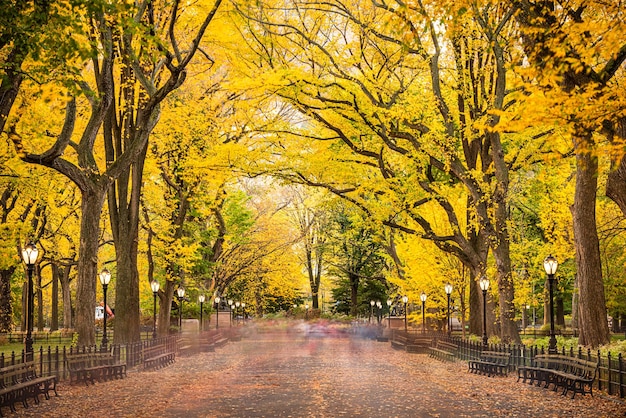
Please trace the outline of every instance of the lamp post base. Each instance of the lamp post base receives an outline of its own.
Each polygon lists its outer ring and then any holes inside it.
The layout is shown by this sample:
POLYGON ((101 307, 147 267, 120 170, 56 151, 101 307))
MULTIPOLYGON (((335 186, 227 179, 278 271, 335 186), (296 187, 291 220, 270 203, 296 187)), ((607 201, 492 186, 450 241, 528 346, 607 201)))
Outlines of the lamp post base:
POLYGON ((557 344, 556 339, 556 338, 553 333, 550 337, 549 342, 548 354, 557 354, 558 352, 556 345, 557 344))

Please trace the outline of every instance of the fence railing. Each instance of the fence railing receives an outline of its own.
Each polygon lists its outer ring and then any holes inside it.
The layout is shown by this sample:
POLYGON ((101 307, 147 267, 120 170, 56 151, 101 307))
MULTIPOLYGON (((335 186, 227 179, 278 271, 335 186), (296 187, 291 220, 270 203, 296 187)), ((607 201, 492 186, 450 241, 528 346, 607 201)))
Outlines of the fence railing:
MULTIPOLYGON (((605 391, 610 395, 615 395, 621 398, 626 397, 626 365, 622 354, 614 355, 609 352, 603 356, 600 351, 594 351, 580 347, 576 349, 572 348, 568 350, 561 348, 559 354, 591 361, 598 363, 598 374, 594 383, 594 388, 605 391)), ((485 347, 482 343, 467 340, 457 337, 442 336, 441 338, 447 339, 456 344, 459 348, 457 355, 461 360, 474 360, 480 358, 480 352, 485 350, 511 353, 511 366, 515 369, 520 366, 529 365, 537 354, 546 354, 547 349, 543 347, 529 346, 510 344, 489 344, 485 347)))
MULTIPOLYGON (((37 365, 39 376, 45 376, 55 375, 61 380, 69 379, 69 372, 66 367, 66 358, 74 354, 100 352, 101 348, 95 346, 84 346, 79 348, 63 346, 50 347, 45 348, 42 346, 34 352, 34 360, 37 365)), ((143 362, 142 356, 143 348, 150 347, 157 345, 165 345, 168 351, 176 352, 178 349, 178 336, 173 335, 154 339, 144 340, 134 343, 120 345, 120 344, 110 345, 108 349, 117 361, 125 362, 128 368, 132 368, 143 362)), ((26 353, 24 349, 19 353, 12 352, 11 354, 0 353, 0 368, 7 366, 25 362, 26 358, 26 353)))

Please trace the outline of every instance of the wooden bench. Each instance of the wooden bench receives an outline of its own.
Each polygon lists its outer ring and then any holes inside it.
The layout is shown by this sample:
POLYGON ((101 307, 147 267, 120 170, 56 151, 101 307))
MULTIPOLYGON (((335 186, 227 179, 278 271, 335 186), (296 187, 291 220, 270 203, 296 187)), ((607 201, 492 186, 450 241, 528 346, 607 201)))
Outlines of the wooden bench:
POLYGON ((28 399, 32 398, 37 403, 39 403, 39 395, 43 394, 46 399, 50 399, 49 392, 54 391, 55 395, 59 396, 56 390, 57 376, 46 376, 38 377, 36 371, 36 363, 33 361, 8 366, 0 369, 0 416, 2 416, 1 407, 8 406, 12 412, 16 412, 15 404, 20 401, 26 409, 28 406, 28 399))
POLYGON ((206 335, 203 342, 203 346, 205 346, 206 351, 214 351, 215 348, 219 348, 227 344, 229 340, 228 338, 224 336, 221 332, 214 332, 206 335))
POLYGON ((96 380, 103 381, 113 379, 122 378, 126 376, 126 364, 122 362, 118 362, 114 356, 107 352, 91 352, 87 353, 82 353, 68 354, 65 359, 66 365, 70 378, 70 384, 75 383, 84 382, 87 386, 90 382, 94 385, 96 380))
POLYGON ((508 352, 504 352, 484 351, 480 353, 480 360, 472 360, 468 362, 468 370, 473 373, 481 374, 485 374, 489 376, 493 376, 498 375, 507 376, 510 368, 510 360, 511 354, 508 352))
POLYGON ((176 355, 174 351, 170 350, 165 344, 162 344, 149 347, 144 347, 142 350, 142 358, 144 369, 159 369, 167 366, 174 363, 176 355))
POLYGON ((537 387, 542 385, 547 388, 553 383, 553 391, 562 390, 562 395, 566 395, 571 390, 573 399, 577 393, 583 394, 588 393, 593 396, 592 389, 593 383, 597 375, 599 366, 597 362, 556 354, 535 355, 531 365, 518 367, 518 380, 523 377, 523 382, 529 381, 530 384, 536 383, 537 387))
POLYGON ((455 361, 456 359, 458 349, 458 345, 453 343, 441 340, 437 340, 435 347, 429 347, 429 353, 430 357, 445 361, 455 361))
POLYGON ((429 338, 410 335, 402 333, 394 333, 391 340, 391 347, 395 349, 401 349, 413 353, 427 353, 432 344, 432 340, 429 338))

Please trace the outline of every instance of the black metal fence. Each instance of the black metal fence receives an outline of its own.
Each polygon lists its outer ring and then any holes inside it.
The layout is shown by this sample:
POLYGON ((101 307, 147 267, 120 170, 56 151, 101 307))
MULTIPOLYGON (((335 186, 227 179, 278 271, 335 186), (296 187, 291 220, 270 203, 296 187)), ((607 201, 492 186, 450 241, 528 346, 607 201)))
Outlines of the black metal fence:
MULTIPOLYGON (((55 375, 61 380, 69 379, 69 372, 66 367, 66 359, 73 354, 100 352, 101 348, 94 346, 75 347, 59 346, 54 347, 49 346, 45 348, 42 346, 34 352, 34 360, 37 364, 38 372, 39 376, 46 376, 55 375)), ((167 351, 178 352, 178 336, 174 335, 170 336, 144 340, 133 343, 120 345, 110 345, 108 349, 117 361, 125 362, 128 368, 135 367, 143 362, 142 356, 143 348, 151 347, 157 345, 165 345, 167 351)), ((25 362, 26 354, 24 350, 19 353, 12 352, 9 356, 0 352, 0 368, 11 365, 25 362)))
MULTIPOLYGON (((594 388, 605 391, 609 394, 618 396, 623 399, 626 395, 626 365, 622 354, 614 355, 609 352, 603 356, 600 351, 594 351, 580 347, 576 349, 568 349, 563 348, 558 352, 560 354, 596 362, 599 364, 598 374, 594 383, 594 388)), ((465 340, 459 337, 439 336, 456 344, 459 348, 457 355, 461 360, 474 360, 480 358, 480 352, 484 350, 491 351, 506 352, 511 354, 511 367, 516 370, 518 366, 529 365, 537 354, 546 354, 547 349, 542 347, 507 344, 490 344, 485 346, 480 342, 465 340)))

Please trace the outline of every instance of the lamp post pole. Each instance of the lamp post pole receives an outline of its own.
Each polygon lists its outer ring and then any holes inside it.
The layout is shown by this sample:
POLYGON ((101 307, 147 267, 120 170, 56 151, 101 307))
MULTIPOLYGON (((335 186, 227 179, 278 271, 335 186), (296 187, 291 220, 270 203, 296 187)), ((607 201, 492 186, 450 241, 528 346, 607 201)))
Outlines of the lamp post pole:
POLYGON ((179 302, 179 332, 182 333, 182 315, 183 301, 185 293, 185 289, 181 286, 179 286, 177 290, 177 294, 179 302))
POLYGON ((204 295, 200 295, 198 299, 200 304, 200 320, 199 327, 201 333, 203 330, 203 305, 206 299, 204 295))
POLYGON ((101 351, 105 352, 107 349, 108 340, 107 337, 107 291, 108 285, 111 279, 111 274, 105 267, 99 275, 100 281, 103 287, 103 301, 104 305, 103 324, 103 335, 101 343, 101 351))
POLYGON ((382 303, 379 301, 376 302, 377 312, 377 324, 380 325, 382 320, 382 303))
POLYGON ((235 303, 235 310, 236 322, 237 326, 239 325, 239 321, 238 310, 241 302, 237 301, 235 303))
POLYGON ((426 293, 424 292, 422 292, 420 296, 420 299, 422 303, 422 317, 423 321, 422 333, 425 334, 425 304, 427 297, 426 293))
POLYGON ((230 321, 229 326, 232 327, 233 319, 233 307, 234 301, 231 299, 229 299, 228 302, 230 314, 230 321))
POLYGON ((453 288, 452 284, 448 283, 443 287, 447 296, 447 330, 449 337, 451 334, 451 326, 450 305, 450 298, 453 288))
POLYGON ((243 302, 241 303, 242 311, 242 321, 244 326, 245 326, 246 320, 246 316, 245 306, 246 306, 245 302, 243 302))
POLYGON ((216 329, 220 328, 219 327, 219 305, 221 298, 218 296, 217 295, 214 299, 216 304, 216 329))
POLYGON ((152 336, 155 340, 157 337, 156 318, 157 308, 156 310, 158 291, 160 286, 158 281, 154 280, 151 283, 151 287, 153 294, 153 332, 152 336))
POLYGON ((392 300, 390 299, 387 300, 388 312, 388 328, 391 329, 390 322, 390 318, 391 310, 392 300))
POLYGON ((402 300, 404 304, 404 325, 405 333, 409 332, 408 331, 407 318, 407 309, 408 297, 403 295, 402 300))
POLYGON ((32 334, 33 328, 33 313, 34 307, 33 278, 34 268, 38 255, 38 251, 34 243, 31 242, 26 245, 22 251, 22 256, 27 268, 27 281, 28 279, 27 288, 27 305, 26 326, 27 332, 24 340, 25 348, 26 360, 30 362, 34 358, 32 334))
POLYGON ((372 300, 370 302, 371 309, 370 307, 370 313, 368 322, 371 324, 371 320, 373 315, 373 308, 375 304, 375 302, 376 301, 372 300))
POLYGON ((555 274, 557 270, 558 264, 557 260, 550 254, 544 261, 544 268, 546 272, 548 277, 549 289, 549 298, 550 320, 550 333, 548 353, 551 354, 555 354, 557 353, 555 332, 554 327, 554 317, 553 294, 553 289, 555 277, 555 274))
POLYGON ((483 345, 487 347, 488 341, 487 332, 486 327, 487 329, 486 314, 486 303, 487 291, 490 284, 489 280, 485 275, 480 280, 479 284, 483 294, 483 345))

